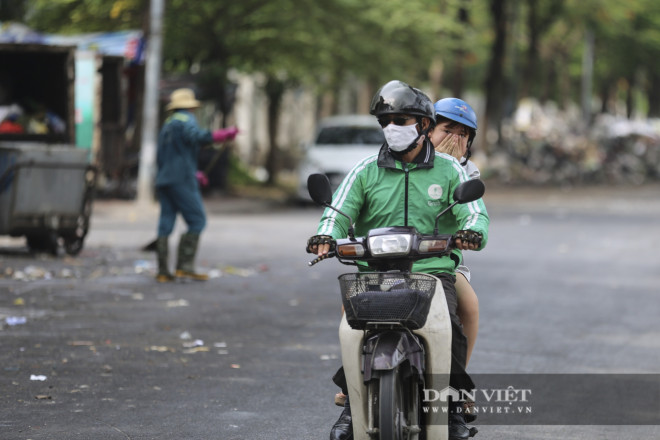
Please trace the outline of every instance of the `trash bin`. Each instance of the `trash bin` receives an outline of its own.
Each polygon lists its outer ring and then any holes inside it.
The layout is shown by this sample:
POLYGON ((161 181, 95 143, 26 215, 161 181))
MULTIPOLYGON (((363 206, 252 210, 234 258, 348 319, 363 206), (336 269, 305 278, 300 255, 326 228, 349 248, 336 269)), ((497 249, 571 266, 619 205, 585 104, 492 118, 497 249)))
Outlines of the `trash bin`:
POLYGON ((29 247, 33 250, 46 250, 58 255, 62 249, 72 255, 78 254, 83 246, 84 239, 89 229, 89 222, 96 176, 96 169, 88 163, 88 151, 64 146, 18 142, 4 143, 0 142, 0 235, 25 236, 29 247))

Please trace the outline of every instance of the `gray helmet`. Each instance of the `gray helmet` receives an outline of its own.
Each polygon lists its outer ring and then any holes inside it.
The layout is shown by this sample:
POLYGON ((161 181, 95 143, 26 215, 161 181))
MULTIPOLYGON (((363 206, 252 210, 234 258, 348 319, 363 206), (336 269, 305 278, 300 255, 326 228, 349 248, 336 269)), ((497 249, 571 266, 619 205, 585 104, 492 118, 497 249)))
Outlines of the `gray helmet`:
POLYGON ((389 114, 407 114, 416 116, 429 118, 432 123, 435 121, 435 110, 432 102, 429 97, 418 89, 412 87, 402 81, 394 80, 382 86, 374 96, 371 103, 370 110, 370 114, 377 117, 389 114))

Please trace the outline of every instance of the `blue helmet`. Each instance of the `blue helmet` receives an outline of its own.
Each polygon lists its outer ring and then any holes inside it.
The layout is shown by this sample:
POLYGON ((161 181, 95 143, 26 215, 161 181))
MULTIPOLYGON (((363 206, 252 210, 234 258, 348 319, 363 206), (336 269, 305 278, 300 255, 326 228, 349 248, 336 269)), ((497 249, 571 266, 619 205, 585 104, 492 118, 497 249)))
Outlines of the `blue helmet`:
POLYGON ((477 129, 477 119, 476 114, 470 105, 458 98, 445 98, 438 101, 434 104, 436 118, 438 115, 460 123, 476 131, 477 129))
POLYGON ((445 98, 438 101, 434 104, 436 119, 439 116, 464 125, 468 127, 469 135, 465 160, 461 165, 466 165, 468 159, 472 156, 471 147, 476 136, 477 124, 477 119, 476 114, 470 105, 458 98, 445 98))

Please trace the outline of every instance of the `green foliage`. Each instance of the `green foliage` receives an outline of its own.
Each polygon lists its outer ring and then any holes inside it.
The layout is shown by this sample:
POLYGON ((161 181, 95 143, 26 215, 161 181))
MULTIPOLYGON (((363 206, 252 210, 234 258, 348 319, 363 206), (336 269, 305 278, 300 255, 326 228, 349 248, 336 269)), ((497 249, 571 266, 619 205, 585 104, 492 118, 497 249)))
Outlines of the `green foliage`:
MULTIPOLYGON (((237 2, 210 0, 167 0, 165 11, 164 69, 169 72, 186 72, 196 65, 209 78, 222 78, 231 67, 246 72, 262 72, 289 85, 303 83, 321 92, 336 90, 349 75, 365 79, 376 86, 394 77, 422 87, 428 85, 430 64, 441 61, 444 83, 451 82, 455 66, 460 65, 466 88, 481 91, 486 76, 494 32, 489 7, 491 0, 376 0, 244 0, 237 2), (459 11, 467 19, 459 21, 459 11)), ((510 0, 506 2, 507 48, 504 61, 509 83, 527 82, 529 87, 510 89, 543 99, 578 100, 585 32, 590 31, 595 34, 596 50, 594 87, 601 88, 620 79, 657 77, 660 61, 660 3, 655 0, 510 0), (558 90, 570 93, 560 96, 558 90)), ((45 32, 70 33, 145 28, 150 0, 14 0, 12 11, 27 10, 27 24, 45 32)), ((637 87, 652 87, 650 82, 638 81, 637 87)))
MULTIPOLYGON (((445 32, 451 32, 453 20, 438 11, 438 3, 427 0, 394 1, 382 2, 374 0, 329 0, 321 4, 307 0, 294 0, 226 2, 199 2, 199 8, 191 8, 189 1, 173 0, 168 4, 166 27, 165 59, 167 67, 185 69, 196 63, 218 62, 245 71, 257 71, 315 85, 321 89, 334 87, 348 72, 381 81, 400 75, 422 78, 428 67, 427 61, 432 54, 444 50, 440 43, 445 32)), ((447 2, 447 8, 456 8, 457 1, 447 2)))
POLYGON ((227 181, 229 185, 233 187, 252 186, 257 186, 262 184, 261 182, 254 178, 250 172, 246 167, 234 154, 229 154, 229 164, 227 176, 227 181))
POLYGON ((44 32, 68 34, 117 30, 138 29, 142 27, 142 18, 148 6, 148 0, 26 0, 25 2, 28 6, 27 23, 34 28, 44 32))

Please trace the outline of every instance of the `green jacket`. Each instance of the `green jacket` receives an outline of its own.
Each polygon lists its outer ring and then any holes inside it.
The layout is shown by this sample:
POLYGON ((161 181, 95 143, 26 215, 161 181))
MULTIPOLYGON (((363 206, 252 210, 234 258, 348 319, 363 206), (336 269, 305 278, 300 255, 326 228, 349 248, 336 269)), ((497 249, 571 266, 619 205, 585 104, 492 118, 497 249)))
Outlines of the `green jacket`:
MULTIPOLYGON (((428 141, 413 163, 404 163, 394 158, 386 144, 381 149, 378 155, 369 156, 361 161, 350 171, 334 194, 332 205, 353 218, 356 236, 365 236, 370 229, 395 226, 414 226, 421 234, 433 234, 437 214, 452 203, 454 190, 461 182, 469 180, 465 170, 456 159, 446 154, 436 152, 428 141)), ((483 200, 478 200, 465 205, 457 204, 439 220, 439 233, 454 233, 459 230, 468 229, 481 233, 483 237, 481 248, 485 246, 488 239, 489 218, 483 200)), ((460 250, 455 250, 452 256, 437 257, 420 260, 413 265, 413 272, 434 273, 453 273, 462 258, 460 250)), ((326 207, 319 224, 317 234, 330 235, 335 239, 347 237, 349 219, 326 207)))

